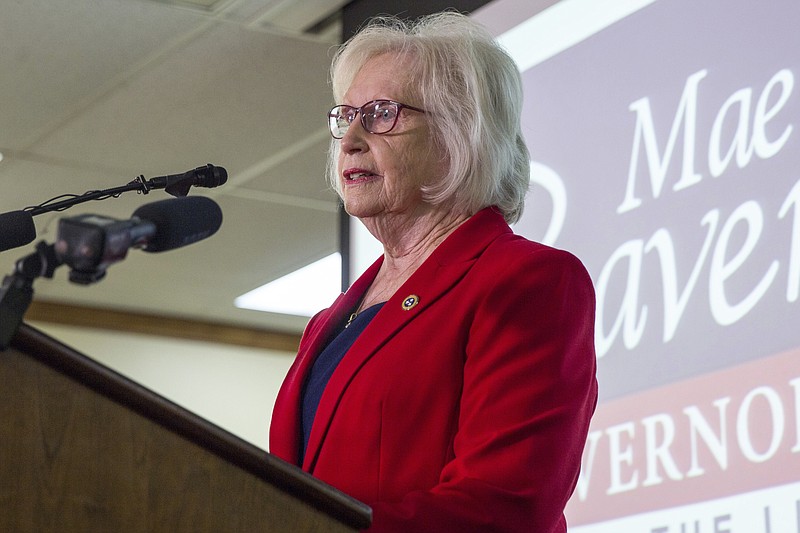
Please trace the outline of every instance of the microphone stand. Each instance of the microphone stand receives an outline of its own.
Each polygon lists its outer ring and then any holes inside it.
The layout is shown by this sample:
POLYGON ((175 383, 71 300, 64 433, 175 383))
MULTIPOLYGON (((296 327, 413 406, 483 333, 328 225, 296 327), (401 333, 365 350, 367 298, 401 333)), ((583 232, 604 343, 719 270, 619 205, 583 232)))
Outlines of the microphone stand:
POLYGON ((42 241, 37 244, 35 252, 17 261, 14 273, 4 277, 0 292, 0 352, 6 348, 15 334, 33 298, 33 281, 39 277, 52 278, 56 268, 62 264, 55 252, 54 245, 42 241))
MULTIPOLYGON (((13 273, 4 277, 0 290, 0 352, 6 348, 15 334, 33 298, 33 281, 39 277, 52 278, 56 268, 62 264, 55 252, 54 245, 42 241, 37 244, 35 252, 17 261, 13 273)), ((75 205, 88 201, 118 196, 124 192, 136 190, 146 195, 153 187, 142 175, 125 185, 105 190, 91 191, 65 200, 33 207, 27 210, 33 216, 47 212, 64 210, 75 205)))
MULTIPOLYGON (((52 278, 57 267, 63 264, 55 252, 54 245, 40 241, 36 247, 36 252, 17 261, 14 273, 4 277, 0 290, 0 351, 5 349, 15 334, 33 298, 33 281, 39 277, 52 278)), ((148 194, 151 189, 163 187, 172 196, 186 196, 194 178, 191 171, 181 175, 172 175, 157 179, 164 180, 163 185, 154 183, 154 180, 146 180, 142 174, 126 185, 108 189, 88 192, 57 202, 36 206, 26 210, 33 216, 47 212, 64 210, 80 203, 110 197, 116 197, 127 191, 137 190, 141 193, 148 194)), ((89 275, 82 283, 91 283, 101 278, 105 271, 99 271, 89 275)))

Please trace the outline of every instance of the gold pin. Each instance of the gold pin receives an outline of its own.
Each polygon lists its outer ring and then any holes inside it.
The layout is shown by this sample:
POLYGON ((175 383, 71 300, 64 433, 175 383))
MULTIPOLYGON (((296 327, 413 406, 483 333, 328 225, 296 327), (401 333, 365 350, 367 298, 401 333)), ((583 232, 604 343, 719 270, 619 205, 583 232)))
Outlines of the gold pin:
POLYGON ((416 295, 409 295, 402 303, 402 309, 406 311, 411 309, 416 306, 419 302, 419 297, 416 295))

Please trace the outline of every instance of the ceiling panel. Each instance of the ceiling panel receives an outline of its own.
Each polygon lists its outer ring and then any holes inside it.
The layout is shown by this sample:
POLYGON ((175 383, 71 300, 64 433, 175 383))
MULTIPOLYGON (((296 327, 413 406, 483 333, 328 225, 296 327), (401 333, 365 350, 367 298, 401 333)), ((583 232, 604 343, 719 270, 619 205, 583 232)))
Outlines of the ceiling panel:
POLYGON ((329 186, 325 171, 328 150, 330 143, 330 136, 326 127, 323 135, 315 137, 316 142, 305 147, 299 157, 291 157, 275 163, 269 168, 243 185, 249 189, 286 195, 294 195, 304 198, 320 200, 330 203, 336 200, 336 195, 329 186))
POLYGON ((36 152, 49 157, 78 158, 94 165, 138 169, 144 172, 177 172, 183 167, 210 162, 228 167, 230 171, 246 168, 325 127, 321 118, 330 100, 326 84, 327 46, 300 41, 287 48, 282 38, 221 23, 111 92, 82 113, 53 132, 36 145, 36 152), (183 161, 179 168, 171 169, 166 165, 177 160, 183 161))
POLYGON ((81 107, 144 62, 170 48, 171 43, 205 23, 205 19, 189 11, 163 8, 155 9, 141 2, 71 0, 67 2, 53 2, 42 0, 10 0, 3 3, 0 30, 3 40, 0 62, 0 93, 4 98, 0 111, 0 146, 7 149, 22 149, 53 125, 80 111, 81 107))

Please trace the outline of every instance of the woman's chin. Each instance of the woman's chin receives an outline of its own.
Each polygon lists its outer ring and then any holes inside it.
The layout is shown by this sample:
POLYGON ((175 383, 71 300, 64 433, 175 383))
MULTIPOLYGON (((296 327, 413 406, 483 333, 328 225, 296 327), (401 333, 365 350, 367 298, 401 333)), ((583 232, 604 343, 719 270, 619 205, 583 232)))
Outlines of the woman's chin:
POLYGON ((361 219, 362 218, 371 217, 380 214, 382 210, 380 206, 376 205, 374 197, 370 199, 360 198, 352 198, 345 195, 343 202, 345 211, 351 216, 361 219))

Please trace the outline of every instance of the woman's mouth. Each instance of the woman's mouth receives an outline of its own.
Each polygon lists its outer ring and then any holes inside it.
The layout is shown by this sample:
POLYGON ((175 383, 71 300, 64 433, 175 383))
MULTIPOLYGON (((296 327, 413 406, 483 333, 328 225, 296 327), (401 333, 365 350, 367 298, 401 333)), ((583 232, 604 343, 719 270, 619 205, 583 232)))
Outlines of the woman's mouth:
POLYGON ((375 178, 379 177, 379 176, 369 171, 362 169, 349 169, 342 172, 346 183, 352 183, 368 181, 375 178))

